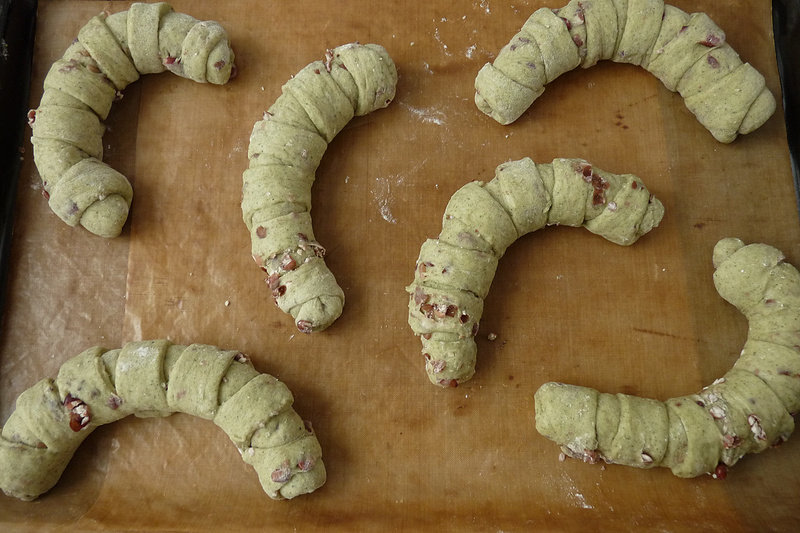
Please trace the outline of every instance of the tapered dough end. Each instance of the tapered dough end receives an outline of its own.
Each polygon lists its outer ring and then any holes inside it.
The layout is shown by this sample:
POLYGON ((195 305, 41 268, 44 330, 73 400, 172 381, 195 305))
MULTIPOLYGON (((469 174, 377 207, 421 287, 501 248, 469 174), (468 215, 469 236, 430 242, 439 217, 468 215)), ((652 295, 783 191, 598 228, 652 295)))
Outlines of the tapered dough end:
POLYGON ((15 409, 0 429, 0 488, 5 494, 29 501, 46 492, 55 485, 78 447, 94 428, 91 424, 77 433, 69 427, 70 420, 55 382, 51 379, 44 378, 18 396, 15 409))
POLYGON ((298 496, 310 493, 323 485, 326 480, 326 470, 321 457, 321 447, 316 437, 312 432, 298 439, 273 448, 261 448, 253 447, 245 449, 242 453, 242 457, 245 462, 253 466, 257 473, 263 489, 270 498, 277 500, 291 499, 298 496))
POLYGON ((779 250, 767 244, 755 243, 737 248, 738 243, 734 240, 725 239, 718 243, 713 256, 716 267, 713 277, 715 288, 721 297, 739 309, 743 314, 749 318, 748 313, 762 302, 765 290, 769 282, 773 269, 785 260, 784 254, 779 250))
POLYGON ((631 245, 644 235, 659 225, 664 215, 665 211, 663 204, 632 176, 629 179, 631 185, 623 187, 621 191, 614 197, 613 208, 608 204, 602 213, 584 224, 587 229, 618 245, 625 246, 631 245))
POLYGON ((217 85, 223 85, 229 82, 236 75, 235 62, 235 54, 230 44, 226 39, 217 44, 209 54, 206 64, 206 82, 217 85))
POLYGON ((307 333, 324 330, 329 326, 341 315, 344 303, 344 293, 337 283, 333 275, 321 257, 311 256, 302 261, 297 268, 283 272, 276 283, 272 285, 275 301, 279 308, 293 317, 297 328, 300 332, 307 333))
POLYGON ((776 101, 774 96, 768 88, 764 87, 751 106, 745 115, 739 127, 738 134, 747 134, 753 132, 765 123, 774 113, 777 106, 776 101))
POLYGON ((133 193, 127 178, 98 159, 88 158, 80 161, 64 173, 58 181, 50 187, 50 196, 48 202, 54 213, 71 226, 83 225, 91 232, 102 236, 119 235, 128 213, 133 193), (87 222, 83 224, 83 217, 89 212, 87 222))
POLYGON ((325 330, 342 314, 344 299, 336 296, 322 295, 307 301, 300 305, 292 309, 290 313, 295 320, 295 324, 298 330, 304 333, 310 333, 325 330))
MULTIPOLYGON (((748 112, 759 98, 765 88, 765 79, 757 70, 748 63, 743 63, 729 74, 701 92, 695 95, 689 96, 684 99, 686 106, 696 117, 699 122, 708 129, 717 140, 724 143, 730 143, 736 138, 748 112)), ((763 116, 757 117, 754 113, 748 122, 747 128, 751 128, 754 123, 759 122, 763 123, 770 116, 763 116)), ((764 104, 769 104, 769 100, 761 100, 758 108, 769 112, 769 108, 763 108, 764 104)))
POLYGON ((377 44, 369 44, 349 43, 338 47, 329 52, 328 58, 333 62, 326 61, 326 67, 332 75, 340 74, 336 66, 342 67, 352 78, 356 93, 352 93, 353 86, 348 83, 340 84, 346 95, 355 103, 354 110, 356 116, 362 116, 374 111, 387 107, 395 98, 398 75, 396 66, 385 48, 377 44))
POLYGON ((87 230, 96 235, 107 238, 113 238, 119 236, 126 221, 129 213, 129 207, 127 201, 119 195, 111 195, 102 200, 96 202, 87 208, 80 220, 80 224, 87 230))
POLYGON ((25 501, 31 501, 48 491, 57 483, 71 458, 72 454, 55 453, 45 448, 34 448, 21 443, 13 442, 0 437, 0 487, 5 495, 25 501))
POLYGON ((472 378, 475 372, 477 349, 477 345, 472 337, 458 339, 453 341, 422 338, 423 354, 427 374, 432 384, 444 387, 453 387, 472 378))
POLYGON ((712 259, 714 267, 717 268, 735 252, 745 246, 744 242, 741 239, 729 237, 730 238, 724 238, 718 241, 713 250, 712 259))
POLYGON ((518 119, 544 91, 544 87, 540 91, 535 91, 516 82, 506 76, 491 64, 487 63, 479 71, 475 81, 475 104, 484 113, 503 125, 507 125, 518 119))
POLYGON ((596 419, 599 393, 594 389, 554 382, 550 382, 542 385, 534 394, 535 410, 535 423, 537 431, 542 435, 565 447, 569 454, 578 457, 596 450, 598 446, 596 426, 596 419))
MULTIPOLYGON (((214 423, 223 429, 239 450, 244 461, 254 467, 265 492, 273 499, 289 499, 312 492, 324 484, 326 480, 326 473, 322 458, 321 446, 310 424, 302 420, 292 408, 293 397, 286 385, 268 374, 259 374, 247 381, 247 376, 253 376, 248 368, 241 367, 237 370, 245 384, 222 404, 214 418, 214 423)), ((234 360, 232 366, 238 365, 234 360)))
POLYGON ((645 214, 640 224, 637 232, 639 237, 647 233, 659 225, 665 213, 665 209, 661 201, 656 198, 652 198, 649 204, 645 214))
POLYGON ((280 499, 290 499, 314 492, 325 484, 327 476, 326 468, 321 460, 315 464, 313 469, 307 472, 303 472, 296 474, 279 490, 278 494, 280 499))

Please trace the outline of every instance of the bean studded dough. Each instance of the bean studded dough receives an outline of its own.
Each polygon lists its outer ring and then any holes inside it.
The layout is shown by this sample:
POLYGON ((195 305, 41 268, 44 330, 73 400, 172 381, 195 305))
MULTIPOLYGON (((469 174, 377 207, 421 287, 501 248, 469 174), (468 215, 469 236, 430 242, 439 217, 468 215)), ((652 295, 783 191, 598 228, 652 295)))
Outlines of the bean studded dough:
POLYGON ((39 107, 29 112, 35 163, 43 182, 43 193, 54 213, 71 226, 81 225, 92 233, 109 238, 118 236, 128 216, 133 190, 127 178, 102 162, 104 123, 113 102, 121 97, 123 89, 144 74, 168 71, 201 83, 224 84, 231 78, 234 58, 225 30, 215 21, 199 21, 188 15, 176 12, 166 3, 133 3, 129 10, 108 15, 104 13, 94 17, 80 29, 77 39, 52 66, 44 81, 44 90, 39 107))
POLYGON ((757 453, 787 440, 794 428, 792 413, 800 412, 800 272, 787 262, 779 250, 764 244, 745 245, 740 239, 728 238, 720 241, 713 250, 714 282, 720 296, 739 309, 749 321, 748 336, 740 356, 730 371, 698 393, 662 401, 623 394, 600 393, 593 389, 559 383, 545 383, 535 394, 536 427, 539 432, 560 445, 565 454, 591 462, 603 461, 642 468, 664 466, 680 477, 693 477, 708 473, 717 478, 727 476, 727 469, 748 453, 757 453))
POLYGON ((245 462, 254 467, 265 492, 273 499, 286 499, 311 492, 324 484, 326 477, 319 443, 309 424, 305 423, 292 408, 293 396, 284 384, 268 374, 259 373, 242 353, 199 344, 180 346, 165 340, 130 342, 120 349, 91 348, 65 362, 60 369, 56 379, 43 379, 19 395, 15 408, 0 433, 0 488, 8 495, 24 500, 35 499, 55 485, 79 445, 96 427, 113 422, 132 414, 141 417, 161 417, 180 412, 211 420, 231 438, 245 462))
POLYGON ((547 164, 537 164, 528 158, 499 165, 492 180, 487 183, 474 181, 457 190, 447 205, 438 238, 428 240, 422 245, 416 265, 414 282, 406 288, 409 295, 408 322, 415 334, 421 337, 426 370, 431 383, 441 386, 454 386, 474 376, 477 349, 474 337, 477 333, 483 310, 483 302, 488 293, 499 260, 507 248, 519 237, 548 225, 582 226, 616 244, 629 245, 658 225, 665 209, 637 177, 629 174, 619 175, 604 171, 581 159, 557 159, 547 164))
POLYGON ((505 126, 520 117, 544 91, 544 87, 562 74, 579 66, 587 68, 602 60, 639 65, 654 75, 671 91, 676 91, 682 96, 687 107, 719 142, 730 143, 740 134, 750 133, 759 127, 774 113, 776 103, 761 74, 748 63, 744 63, 726 41, 725 33, 704 13, 689 14, 660 0, 572 0, 565 7, 558 9, 541 8, 533 13, 520 30, 501 50, 492 64, 486 64, 479 72, 475 81, 475 102, 479 109, 505 126))
POLYGON ((326 250, 315 240, 310 213, 312 188, 316 171, 328 143, 354 118, 388 106, 395 96, 397 73, 394 63, 381 45, 352 43, 327 51, 325 59, 311 62, 282 86, 282 93, 252 130, 248 152, 249 166, 243 175, 242 211, 244 221, 251 235, 251 254, 257 265, 268 274, 267 282, 278 307, 293 317, 299 331, 309 333, 325 329, 342 314, 344 294, 323 259, 326 250))

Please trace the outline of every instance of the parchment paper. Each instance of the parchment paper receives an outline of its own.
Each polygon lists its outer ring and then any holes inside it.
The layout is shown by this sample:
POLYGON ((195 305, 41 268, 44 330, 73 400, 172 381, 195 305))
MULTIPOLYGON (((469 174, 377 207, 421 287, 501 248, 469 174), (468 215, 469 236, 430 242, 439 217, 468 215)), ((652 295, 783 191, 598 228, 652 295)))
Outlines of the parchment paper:
MULTIPOLYGON (((166 74, 146 76, 128 88, 107 122, 106 161, 131 179, 135 190, 132 214, 121 237, 110 241, 64 225, 47 207, 27 143, 19 194, 9 301, 0 339, 0 420, 9 417, 17 395, 44 376, 55 376, 62 362, 94 344, 114 348, 132 340, 167 337, 178 343, 202 342, 247 352, 258 369, 282 379, 296 396, 295 409, 313 424, 322 445, 329 481, 318 492, 286 502, 270 501, 225 435, 210 422, 179 414, 165 419, 128 419, 98 429, 79 450, 58 485, 32 504, 0 496, 0 530, 96 530, 457 531, 604 530, 720 531, 789 530, 798 526, 800 437, 736 464, 725 481, 675 478, 667 469, 641 470, 558 460, 558 447, 534 431, 533 394, 542 383, 555 380, 663 399, 696 391, 730 369, 746 338, 746 320, 712 288, 711 250, 726 235, 772 244, 800 265, 800 235, 781 109, 759 130, 726 146, 715 141, 674 95, 642 68, 605 62, 558 78, 519 121, 503 128, 473 106, 473 80, 537 7, 562 7, 536 0, 396 2, 264 1, 174 1, 174 9, 223 23, 235 46, 239 76, 226 87, 200 85, 166 74), (406 292, 422 241, 439 233, 444 207, 454 191, 472 179, 490 180, 498 163, 528 156, 542 163, 557 157, 581 157, 608 171, 637 174, 667 208, 662 225, 630 248, 621 248, 578 228, 548 228, 522 238, 502 259, 480 323, 477 376, 457 389, 440 389, 427 382, 419 343, 406 324, 406 292), (353 120, 327 148, 313 192, 315 233, 346 296, 344 315, 326 332, 303 336, 275 305, 252 258, 239 204, 250 131, 290 77, 329 48, 352 41, 382 43, 400 72, 397 97, 387 109, 353 120)), ((766 76, 768 88, 780 99, 768 0, 674 0, 685 12, 706 11, 726 32, 729 44, 766 76)), ((129 2, 41 1, 31 105, 38 105, 44 74, 89 18, 104 9, 125 10, 129 2)))

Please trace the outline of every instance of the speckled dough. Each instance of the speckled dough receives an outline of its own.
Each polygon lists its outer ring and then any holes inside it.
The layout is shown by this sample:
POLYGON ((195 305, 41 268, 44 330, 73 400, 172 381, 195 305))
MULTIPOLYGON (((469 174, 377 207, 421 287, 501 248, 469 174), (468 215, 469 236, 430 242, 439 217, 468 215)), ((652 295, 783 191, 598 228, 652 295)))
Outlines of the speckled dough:
POLYGON ((522 28, 500 52, 493 63, 487 63, 479 72, 475 81, 475 102, 479 109, 502 124, 514 122, 544 91, 544 86, 560 75, 579 66, 587 68, 602 60, 640 65, 657 77, 669 90, 676 91, 682 96, 687 107, 718 141, 730 143, 739 135, 752 132, 759 127, 774 113, 776 103, 761 74, 748 63, 744 63, 725 41, 725 33, 704 13, 689 14, 660 0, 571 0, 565 7, 558 9, 541 8, 532 14, 522 28))
POLYGON ((739 358, 729 372, 698 393, 671 399, 664 402, 622 394, 600 393, 593 389, 560 383, 545 383, 535 394, 536 427, 539 432, 560 445, 565 454, 590 462, 604 461, 643 468, 664 466, 680 477, 693 477, 707 473, 718 477, 727 475, 727 469, 748 453, 757 453, 788 439, 794 428, 792 413, 800 411, 800 272, 787 262, 779 250, 764 244, 745 245, 738 239, 729 238, 719 241, 714 250, 714 283, 720 295, 743 313, 749 322, 748 338, 739 358))
POLYGON ((314 433, 292 408, 293 396, 286 386, 274 377, 256 371, 249 359, 239 352, 198 344, 179 346, 164 340, 131 342, 120 349, 91 348, 64 362, 56 379, 43 379, 19 395, 15 409, 0 432, 0 487, 5 494, 24 500, 32 500, 51 489, 57 482, 77 448, 95 428, 133 414, 139 417, 167 416, 177 411, 211 420, 231 438, 245 462, 253 466, 266 493, 273 499, 286 499, 312 492, 324 484, 326 476, 319 443, 314 433))
POLYGON ((492 180, 487 183, 472 181, 454 193, 446 208, 439 237, 423 243, 416 265, 414 282, 406 288, 409 295, 408 322, 415 334, 421 337, 426 370, 431 383, 441 386, 454 386, 471 378, 474 374, 477 348, 474 340, 483 311, 483 302, 488 293, 499 260, 508 246, 521 236, 548 225, 582 226, 616 244, 629 245, 658 225, 665 210, 636 176, 614 174, 598 169, 582 159, 557 159, 548 164, 537 164, 526 158, 499 165, 492 180))
POLYGON ((44 193, 52 210, 70 226, 81 225, 91 232, 107 238, 119 236, 128 215, 133 193, 127 178, 102 162, 104 123, 112 104, 126 86, 139 78, 140 74, 157 73, 166 70, 195 81, 224 84, 231 78, 234 56, 224 29, 215 21, 200 22, 188 15, 175 12, 164 2, 153 4, 133 3, 128 11, 96 15, 80 29, 77 39, 52 66, 44 81, 44 91, 39 107, 29 113, 35 162, 42 180, 44 193))
POLYGON ((312 187, 316 170, 328 144, 351 119, 388 106, 395 96, 397 73, 394 63, 381 45, 350 43, 328 51, 324 61, 313 61, 282 86, 282 94, 253 128, 248 149, 249 167, 243 174, 242 212, 244 221, 251 236, 251 253, 254 260, 268 275, 267 283, 279 308, 292 315, 299 331, 308 333, 325 329, 341 315, 345 296, 323 259, 325 250, 315 239, 310 215, 312 187))

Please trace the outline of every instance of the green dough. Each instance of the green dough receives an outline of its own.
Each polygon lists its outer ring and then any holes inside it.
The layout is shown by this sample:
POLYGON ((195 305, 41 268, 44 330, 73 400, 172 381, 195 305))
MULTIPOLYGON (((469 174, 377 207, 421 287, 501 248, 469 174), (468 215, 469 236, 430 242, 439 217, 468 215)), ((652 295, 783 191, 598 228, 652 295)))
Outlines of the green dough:
POLYGON ((214 21, 201 22, 188 15, 173 12, 169 4, 163 3, 133 3, 128 11, 92 17, 78 32, 78 38, 51 67, 43 83, 44 90, 39 107, 29 112, 35 163, 42 179, 44 192, 54 213, 71 226, 81 225, 92 233, 109 238, 119 236, 128 216, 133 194, 128 179, 102 162, 104 123, 113 103, 125 88, 142 74, 170 71, 180 76, 200 82, 223 84, 231 78, 234 57, 224 29, 214 21))
POLYGON ((535 394, 536 427, 539 432, 559 444, 568 455, 592 462, 599 460, 644 468, 663 465, 680 477, 693 477, 708 473, 718 477, 727 475, 727 469, 749 453, 758 453, 788 439, 794 428, 793 413, 800 409, 800 347, 796 339, 800 327, 800 271, 787 263, 779 250, 764 244, 745 245, 737 238, 718 241, 713 254, 715 288, 721 296, 740 310, 749 321, 750 331, 740 357, 731 370, 698 393, 670 399, 665 402, 619 394, 600 393, 593 389, 559 383, 545 383, 535 394))
POLYGON ((663 206, 635 176, 613 174, 596 168, 581 159, 557 159, 547 164, 536 164, 530 158, 500 164, 495 171, 495 177, 487 183, 477 181, 466 184, 454 193, 446 207, 439 236, 423 243, 416 265, 414 281, 406 289, 409 294, 408 322, 415 334, 421 337, 426 370, 431 383, 442 386, 454 386, 474 376, 477 347, 474 340, 483 311, 483 303, 495 274, 498 262, 509 245, 524 235, 548 225, 559 224, 584 227, 614 243, 629 245, 658 225, 664 213, 663 206))
POLYGON ((696 118, 719 142, 730 143, 739 135, 749 133, 760 127, 776 110, 776 102, 763 77, 756 69, 741 60, 725 41, 725 33, 704 13, 689 14, 660 0, 571 0, 565 7, 557 9, 540 8, 531 15, 516 35, 502 48, 493 62, 485 64, 475 78, 475 103, 481 111, 505 125, 517 120, 544 91, 545 85, 579 65, 586 69, 602 60, 639 65, 654 75, 671 91, 677 91, 696 118))
MULTIPOLYGON (((507 76, 498 68, 488 62, 481 69, 476 77, 475 90, 475 102, 478 108, 501 124, 506 125, 515 121, 544 91, 543 85, 536 90, 522 84, 507 76)), ((543 66, 533 65, 532 69, 539 68, 543 71, 543 66)))
POLYGON ((139 417, 162 416, 168 416, 171 412, 165 393, 167 382, 167 374, 165 370, 165 358, 170 342, 163 340, 155 340, 129 344, 120 350, 113 368, 121 370, 114 373, 114 380, 117 392, 122 397, 126 398, 128 403, 138 406, 135 415, 139 417))
POLYGON ((543 435, 551 439, 564 444, 565 453, 573 457, 585 458, 591 462, 593 454, 598 448, 598 439, 603 439, 610 445, 616 432, 602 433, 597 430, 595 422, 600 394, 596 390, 582 388, 560 383, 547 383, 537 391, 536 412, 537 430, 543 435), (557 398, 559 401, 546 401, 550 398, 557 398), (569 420, 570 424, 564 424, 564 420, 569 420), (545 401, 538 400, 543 397, 545 401))
POLYGON ((765 78, 753 67, 749 63, 744 63, 729 74, 713 83, 709 83, 701 93, 685 98, 686 107, 698 117, 703 117, 704 124, 714 133, 715 138, 722 142, 731 142, 737 135, 749 107, 762 92, 765 88, 765 78))
POLYGON ((679 421, 683 428, 681 446, 682 453, 679 460, 671 462, 671 458, 664 462, 664 466, 669 467, 675 476, 682 477, 693 477, 706 473, 713 473, 719 462, 723 448, 719 433, 712 416, 698 402, 700 398, 695 395, 669 399, 664 402, 669 413, 670 419, 679 421))
POLYGON ((686 24, 679 29, 677 33, 661 47, 654 52, 650 62, 644 67, 655 76, 671 91, 675 91, 679 82, 688 69, 698 61, 708 51, 722 45, 725 41, 725 33, 704 13, 693 13, 688 18, 686 24))
MULTIPOLYGON (((589 53, 587 45, 588 39, 588 30, 585 11, 587 8, 586 4, 580 0, 572 0, 563 8, 556 10, 552 12, 565 22, 569 34, 573 43, 577 48, 580 66, 584 68, 588 67, 586 58, 589 53)), ((599 35, 593 34, 592 37, 598 45, 601 43, 599 35)), ((598 54, 596 47, 592 51, 592 55, 598 54)), ((596 57, 589 60, 596 62, 596 57)), ((594 26, 592 29, 597 30, 594 26)))
POLYGON ((174 345, 166 340, 130 342, 117 351, 94 347, 66 361, 60 369, 56 380, 44 379, 19 395, 15 409, 0 431, 0 488, 5 494, 24 500, 35 499, 55 485, 81 442, 98 426, 113 422, 132 414, 140 417, 163 416, 181 412, 212 420, 231 438, 245 461, 255 468, 265 492, 273 499, 286 499, 312 492, 324 484, 326 476, 319 443, 314 433, 292 408, 294 399, 288 388, 273 376, 259 373, 242 353, 199 344, 187 346, 174 345))
POLYGON ((617 62, 640 65, 649 52, 652 45, 660 32, 664 10, 663 0, 628 0, 624 30, 619 35, 619 41, 616 48, 616 54, 613 60, 617 62))
POLYGON ((388 106, 395 96, 397 73, 394 63, 384 48, 375 44, 349 43, 328 51, 324 59, 310 63, 284 84, 280 96, 253 128, 248 149, 249 167, 243 173, 242 215, 251 237, 251 254, 255 262, 268 275, 267 282, 278 307, 293 317, 298 330, 307 333, 324 330, 341 315, 345 296, 323 259, 326 250, 315 240, 311 218, 311 191, 317 169, 328 143, 354 118, 388 106))
MULTIPOLYGON (((582 61, 582 67, 587 68, 594 65, 600 60, 610 60, 615 53, 618 28, 616 9, 612 0, 592 0, 588 2, 582 2, 578 0, 573 0, 570 4, 574 2, 578 4, 578 13, 583 13, 586 29, 586 41, 584 45, 586 49, 586 54, 582 61)), ((573 19, 572 25, 576 24, 573 19)))
POLYGON ((578 50, 565 24, 553 11, 547 8, 540 8, 532 14, 523 26, 521 32, 537 43, 540 50, 545 73, 546 83, 552 82, 562 74, 576 68, 580 63, 580 58, 578 50))
POLYGON ((662 54, 664 50, 664 46, 675 38, 688 23, 690 15, 678 8, 669 4, 665 4, 659 32, 654 41, 647 55, 640 64, 648 66, 655 57, 662 54))

